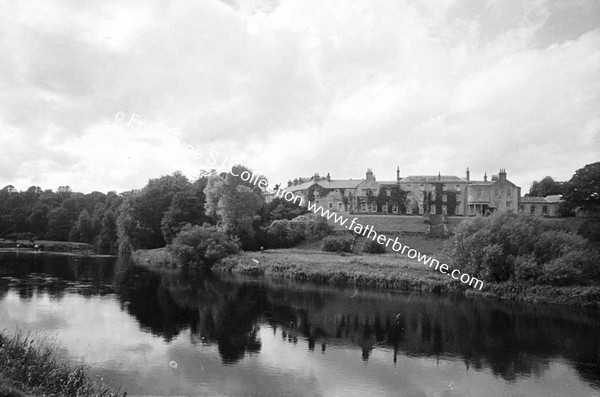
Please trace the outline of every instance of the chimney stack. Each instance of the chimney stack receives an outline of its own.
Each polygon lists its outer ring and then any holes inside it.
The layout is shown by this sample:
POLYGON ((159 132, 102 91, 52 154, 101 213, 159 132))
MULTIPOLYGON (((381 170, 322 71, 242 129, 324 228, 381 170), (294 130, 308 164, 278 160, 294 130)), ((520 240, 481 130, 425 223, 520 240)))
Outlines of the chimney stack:
POLYGON ((398 165, 396 173, 397 175, 397 182, 401 181, 400 180, 400 170, 398 165))
POLYGON ((466 177, 467 181, 470 181, 470 172, 468 166, 466 172, 466 177))
POLYGON ((318 182, 320 178, 319 174, 317 173, 315 173, 313 179, 316 182, 318 182))
POLYGON ((327 173, 327 177, 326 178, 327 182, 330 182, 331 178, 330 179, 330 175, 331 174, 327 173))
POLYGON ((484 175, 484 181, 487 182, 487 172, 485 172, 484 175))
POLYGON ((500 169, 499 174, 498 173, 500 181, 506 181, 506 170, 504 169, 500 169))
POLYGON ((374 179, 374 175, 373 174, 372 169, 368 168, 366 174, 366 179, 369 180, 374 179))

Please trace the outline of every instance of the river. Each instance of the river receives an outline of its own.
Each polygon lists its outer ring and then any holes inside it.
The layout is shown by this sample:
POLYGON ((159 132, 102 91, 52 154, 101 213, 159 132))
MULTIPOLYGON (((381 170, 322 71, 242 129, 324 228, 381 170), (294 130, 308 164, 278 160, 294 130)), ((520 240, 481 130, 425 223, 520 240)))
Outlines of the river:
POLYGON ((0 252, 0 329, 38 332, 58 344, 57 354, 62 358, 86 361, 93 375, 134 395, 363 396, 367 395, 396 396, 581 396, 600 395, 600 316, 598 311, 567 307, 514 303, 483 299, 339 288, 279 280, 226 275, 200 279, 176 271, 153 272, 113 257, 83 257, 52 254, 0 252))

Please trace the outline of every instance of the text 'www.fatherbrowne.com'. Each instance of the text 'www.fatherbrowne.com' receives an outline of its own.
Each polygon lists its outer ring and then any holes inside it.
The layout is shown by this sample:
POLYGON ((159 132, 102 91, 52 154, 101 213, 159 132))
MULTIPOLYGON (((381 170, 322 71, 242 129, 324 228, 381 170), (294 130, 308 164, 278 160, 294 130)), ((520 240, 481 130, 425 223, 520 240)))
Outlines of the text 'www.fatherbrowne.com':
MULTIPOLYGON (((349 219, 332 211, 327 210, 313 202, 308 201, 308 209, 314 213, 333 221, 359 235, 369 238, 388 248, 391 243, 393 250, 407 256, 409 259, 414 259, 454 279, 480 290, 483 288, 483 281, 471 276, 467 273, 463 273, 458 269, 454 269, 450 272, 449 266, 444 263, 440 264, 438 260, 422 253, 406 245, 401 244, 397 236, 393 239, 388 237, 383 234, 379 234, 374 230, 372 226, 364 226, 356 221, 359 219, 355 217, 351 220, 349 225, 347 225, 349 219)), ((280 188, 275 192, 275 197, 279 196, 288 201, 296 203, 300 205, 304 204, 304 198, 284 189, 280 188)))

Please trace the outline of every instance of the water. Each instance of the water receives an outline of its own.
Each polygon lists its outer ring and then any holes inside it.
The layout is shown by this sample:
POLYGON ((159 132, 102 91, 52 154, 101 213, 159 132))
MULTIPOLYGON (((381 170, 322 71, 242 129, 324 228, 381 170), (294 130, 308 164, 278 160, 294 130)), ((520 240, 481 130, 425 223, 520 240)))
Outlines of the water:
POLYGON ((393 395, 418 396, 559 396, 600 395, 600 316, 598 311, 486 300, 346 289, 262 279, 224 277, 192 281, 189 275, 170 272, 155 273, 114 258, 89 258, 60 255, 0 252, 0 329, 38 330, 58 341, 60 357, 86 360, 93 375, 134 395, 271 395, 276 396, 313 395, 336 396, 393 395))

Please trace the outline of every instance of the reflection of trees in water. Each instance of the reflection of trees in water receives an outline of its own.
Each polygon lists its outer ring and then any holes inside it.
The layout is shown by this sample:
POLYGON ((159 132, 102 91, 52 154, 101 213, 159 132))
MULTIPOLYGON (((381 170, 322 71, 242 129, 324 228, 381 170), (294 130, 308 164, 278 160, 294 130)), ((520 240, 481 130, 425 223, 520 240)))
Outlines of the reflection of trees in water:
MULTIPOLYGON (((183 281, 174 275, 163 276, 163 282, 177 303, 196 308, 199 314, 193 337, 206 343, 217 343, 223 361, 229 363, 236 362, 249 352, 259 352, 261 344, 257 337, 258 325, 264 323, 281 332, 282 339, 290 343, 306 343, 309 350, 319 348, 324 352, 329 345, 352 345, 360 348, 362 359, 367 361, 373 349, 379 346, 393 350, 390 360, 395 363, 400 355, 436 357, 456 356, 462 358, 468 369, 490 368, 493 374, 512 381, 521 376, 539 375, 548 369, 548 361, 562 356, 570 360, 583 378, 590 382, 598 382, 600 365, 597 332, 600 326, 600 321, 578 309, 515 304, 489 301, 429 296, 389 296, 379 293, 365 293, 351 299, 342 291, 325 288, 272 284, 268 282, 242 282, 217 278, 198 282, 183 281)), ((190 317, 188 326, 193 327, 194 319, 190 317)))
POLYGON ((9 289, 15 290, 21 299, 29 299, 38 294, 47 294, 53 300, 61 300, 67 292, 73 292, 86 296, 103 295, 114 292, 110 285, 114 279, 115 258, 83 257, 64 255, 5 252, 0 254, 0 276, 5 278, 0 281, 0 298, 7 293, 9 289))
MULTIPOLYGON (((434 296, 400 295, 372 292, 354 293, 338 289, 272 281, 239 281, 223 278, 194 280, 188 275, 176 273, 155 273, 142 268, 119 265, 101 269, 96 265, 68 262, 31 260, 17 270, 4 260, 0 263, 0 274, 5 277, 7 269, 24 277, 31 272, 50 274, 58 280, 34 285, 11 286, 7 280, 0 280, 0 299, 13 287, 24 297, 31 296, 37 288, 59 298, 71 287, 64 281, 90 278, 94 280, 117 279, 117 296, 125 310, 137 319, 143 328, 170 341, 185 329, 190 329, 192 343, 215 343, 224 363, 236 363, 246 354, 260 352, 261 344, 258 334, 260 324, 268 325, 288 343, 306 344, 307 349, 326 352, 328 346, 349 345, 360 348, 362 360, 368 361, 374 348, 383 347, 391 349, 390 363, 394 363, 403 356, 447 357, 452 356, 462 359, 468 369, 490 368, 493 374, 512 381, 521 376, 539 375, 547 370, 550 361, 562 356, 570 362, 584 380, 598 385, 600 381, 600 342, 598 335, 600 320, 597 313, 567 307, 524 305, 502 302, 434 296)), ((84 293, 96 294, 93 288, 84 293)))

